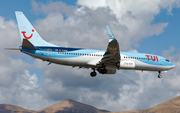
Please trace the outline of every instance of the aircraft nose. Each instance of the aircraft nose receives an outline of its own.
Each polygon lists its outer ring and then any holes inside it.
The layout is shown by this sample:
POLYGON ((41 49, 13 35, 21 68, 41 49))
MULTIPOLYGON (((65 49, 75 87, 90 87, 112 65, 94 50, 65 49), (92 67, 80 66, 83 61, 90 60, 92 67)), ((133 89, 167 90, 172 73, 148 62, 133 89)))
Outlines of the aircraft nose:
POLYGON ((176 66, 172 63, 172 66, 171 64, 170 69, 172 69, 176 66))

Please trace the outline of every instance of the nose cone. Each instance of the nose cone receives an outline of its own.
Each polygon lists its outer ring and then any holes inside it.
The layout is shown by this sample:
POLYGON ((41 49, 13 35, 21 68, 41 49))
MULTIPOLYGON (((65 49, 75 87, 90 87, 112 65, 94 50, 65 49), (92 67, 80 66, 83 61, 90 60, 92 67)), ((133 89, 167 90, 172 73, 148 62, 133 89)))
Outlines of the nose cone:
POLYGON ((169 68, 172 69, 176 66, 172 63, 171 62, 169 68))
POLYGON ((173 64, 172 67, 173 68, 176 66, 173 64))

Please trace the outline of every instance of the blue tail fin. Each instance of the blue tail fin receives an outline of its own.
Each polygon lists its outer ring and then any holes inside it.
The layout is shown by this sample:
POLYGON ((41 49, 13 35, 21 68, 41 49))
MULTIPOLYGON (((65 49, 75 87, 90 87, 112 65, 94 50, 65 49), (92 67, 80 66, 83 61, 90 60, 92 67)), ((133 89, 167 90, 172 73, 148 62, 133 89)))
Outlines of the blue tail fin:
POLYGON ((16 15, 18 25, 21 38, 22 46, 24 42, 24 40, 28 40, 33 46, 56 46, 56 45, 49 43, 42 39, 41 37, 31 24, 28 20, 23 13, 23 12, 16 11, 15 13, 16 15))

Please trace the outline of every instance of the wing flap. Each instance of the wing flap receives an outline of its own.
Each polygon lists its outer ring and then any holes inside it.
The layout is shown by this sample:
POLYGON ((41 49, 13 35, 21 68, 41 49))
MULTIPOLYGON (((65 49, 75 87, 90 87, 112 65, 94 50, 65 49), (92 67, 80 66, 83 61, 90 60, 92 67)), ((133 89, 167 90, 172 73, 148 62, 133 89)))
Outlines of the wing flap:
POLYGON ((93 61, 90 61, 86 64, 90 65, 95 66, 99 63, 99 60, 91 60, 93 61))

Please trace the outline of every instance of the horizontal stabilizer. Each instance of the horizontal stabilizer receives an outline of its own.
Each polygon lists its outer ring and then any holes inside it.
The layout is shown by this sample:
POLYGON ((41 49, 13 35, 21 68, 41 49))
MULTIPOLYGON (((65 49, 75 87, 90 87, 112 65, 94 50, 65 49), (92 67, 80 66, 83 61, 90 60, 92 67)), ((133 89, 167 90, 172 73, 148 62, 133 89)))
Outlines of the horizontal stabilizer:
POLYGON ((4 48, 7 50, 21 50, 18 48, 4 48))

